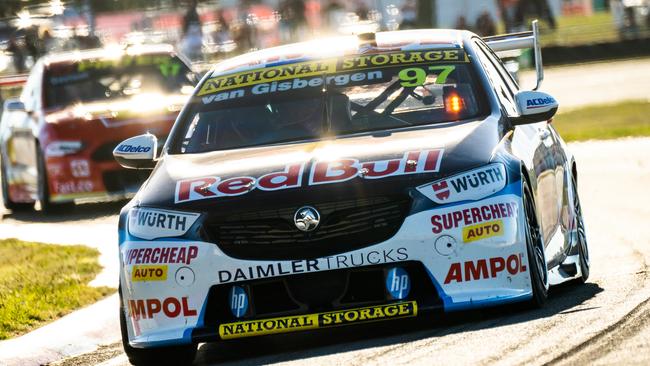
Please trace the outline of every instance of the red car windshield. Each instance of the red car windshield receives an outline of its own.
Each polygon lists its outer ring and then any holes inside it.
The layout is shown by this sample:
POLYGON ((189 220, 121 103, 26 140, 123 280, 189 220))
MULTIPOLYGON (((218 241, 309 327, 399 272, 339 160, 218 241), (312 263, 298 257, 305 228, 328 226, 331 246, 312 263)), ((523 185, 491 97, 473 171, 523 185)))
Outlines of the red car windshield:
POLYGON ((194 153, 314 139, 410 126, 449 122, 474 118, 488 113, 483 91, 479 87, 469 60, 461 48, 453 49, 383 53, 345 57, 328 60, 313 60, 254 69, 226 75, 216 75, 206 80, 191 101, 173 140, 171 153, 194 153))
POLYGON ((44 98, 45 108, 60 108, 79 103, 97 102, 130 97, 146 93, 171 94, 190 93, 193 89, 193 77, 189 68, 179 59, 175 56, 167 54, 128 56, 112 60, 101 59, 85 60, 68 64, 50 66, 45 72, 44 98))

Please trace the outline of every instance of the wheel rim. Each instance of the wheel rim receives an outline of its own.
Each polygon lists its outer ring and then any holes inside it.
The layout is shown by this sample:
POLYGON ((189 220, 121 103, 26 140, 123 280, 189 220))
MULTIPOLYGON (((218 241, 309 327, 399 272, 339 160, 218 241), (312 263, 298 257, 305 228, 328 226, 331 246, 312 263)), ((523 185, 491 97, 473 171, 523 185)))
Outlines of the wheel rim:
POLYGON ((525 201, 527 228, 528 240, 530 240, 533 246, 533 253, 538 275, 545 287, 546 287, 548 274, 547 275, 545 257, 543 250, 543 246, 541 243, 541 235, 535 219, 535 211, 528 195, 526 195, 525 201))

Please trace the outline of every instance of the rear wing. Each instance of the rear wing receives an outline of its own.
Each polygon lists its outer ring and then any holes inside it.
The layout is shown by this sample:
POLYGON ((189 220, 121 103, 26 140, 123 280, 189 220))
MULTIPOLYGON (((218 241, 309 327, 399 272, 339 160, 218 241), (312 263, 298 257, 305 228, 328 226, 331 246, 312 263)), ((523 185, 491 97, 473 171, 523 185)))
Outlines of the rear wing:
POLYGON ((534 20, 532 23, 532 29, 531 31, 493 36, 483 38, 487 45, 496 52, 509 51, 523 49, 532 48, 534 53, 535 66, 537 78, 536 87, 532 90, 538 90, 541 86, 544 76, 542 61, 541 47, 539 37, 538 21, 534 20))

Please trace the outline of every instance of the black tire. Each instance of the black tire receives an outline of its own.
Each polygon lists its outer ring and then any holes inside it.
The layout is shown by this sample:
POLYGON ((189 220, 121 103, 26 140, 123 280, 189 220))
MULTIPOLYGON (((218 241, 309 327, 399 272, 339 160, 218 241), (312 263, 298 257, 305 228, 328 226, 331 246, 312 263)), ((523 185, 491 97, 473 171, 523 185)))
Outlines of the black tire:
POLYGON ((73 208, 74 204, 73 202, 67 203, 57 203, 51 202, 50 197, 49 183, 48 181, 46 163, 42 152, 39 145, 36 146, 37 152, 37 192, 38 198, 42 212, 46 214, 57 213, 73 208))
POLYGON ((120 290, 120 302, 119 315, 122 341, 124 350, 131 364, 136 365, 187 365, 191 365, 196 355, 197 349, 197 344, 175 346, 148 348, 134 348, 129 345, 128 336, 126 325, 126 318, 120 290))
POLYGON ((576 225, 577 235, 581 274, 581 276, 578 280, 582 283, 586 282, 590 273, 590 260, 585 227, 577 187, 577 183, 575 177, 572 177, 572 182, 574 194, 574 201, 573 203, 576 216, 576 225))
POLYGON ((548 296, 548 275, 544 247, 536 214, 535 205, 529 186, 525 182, 524 189, 523 200, 527 225, 526 226, 526 239, 529 267, 533 296, 530 302, 531 307, 536 308, 542 307, 546 303, 548 296))
POLYGON ((4 207, 9 210, 16 211, 20 211, 29 210, 33 209, 34 203, 20 203, 11 201, 9 194, 9 188, 8 184, 6 180, 7 175, 4 160, 0 155, 0 165, 1 183, 2 199, 4 207))

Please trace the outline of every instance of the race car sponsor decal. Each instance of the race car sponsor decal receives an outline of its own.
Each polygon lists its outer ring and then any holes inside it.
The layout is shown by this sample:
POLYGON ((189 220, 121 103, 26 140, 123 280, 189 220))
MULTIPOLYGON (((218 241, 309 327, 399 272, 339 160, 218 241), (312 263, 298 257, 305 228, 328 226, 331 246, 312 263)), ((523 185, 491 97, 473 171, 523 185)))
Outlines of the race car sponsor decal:
POLYGON ((276 82, 293 79, 313 77, 318 76, 323 84, 323 78, 327 78, 334 74, 366 69, 373 69, 398 65, 413 65, 426 63, 449 62, 469 62, 468 57, 462 48, 413 51, 359 55, 338 58, 304 61, 257 68, 229 74, 213 76, 205 81, 196 95, 202 96, 232 89, 241 88, 258 84, 276 82))
POLYGON ((137 146, 126 144, 122 144, 118 146, 116 150, 120 152, 129 153, 145 153, 150 151, 151 147, 146 146, 142 146, 136 145, 137 146))
POLYGON ((164 77, 175 76, 178 74, 181 69, 180 61, 169 55, 142 54, 144 55, 125 55, 120 58, 108 58, 86 59, 80 60, 77 64, 77 72, 83 72, 87 70, 101 70, 119 67, 138 66, 157 66, 161 73, 164 77))
POLYGON ((219 325, 219 334, 222 339, 228 339, 275 334, 292 332, 345 325, 357 323, 362 323, 417 316, 418 307, 415 301, 391 304, 319 313, 295 316, 264 319, 223 324, 219 325))
POLYGON ((134 299, 128 300, 128 308, 130 317, 134 320, 146 319, 150 319, 157 315, 163 315, 168 318, 175 318, 179 316, 188 317, 197 316, 197 310, 191 308, 188 302, 188 297, 177 298, 175 297, 168 297, 161 300, 156 298, 146 299, 134 299))
POLYGON ((472 207, 441 214, 435 214, 431 216, 432 230, 434 234, 438 234, 445 230, 449 230, 457 228, 461 226, 466 226, 490 221, 503 218, 516 217, 518 206, 516 202, 504 202, 492 204, 483 205, 476 207, 472 207))
POLYGON ((326 85, 343 86, 368 80, 380 80, 384 77, 382 71, 376 71, 360 72, 349 74, 340 74, 325 76, 319 76, 311 78, 295 78, 289 81, 273 81, 269 83, 260 83, 253 86, 249 89, 239 89, 220 92, 206 95, 201 98, 202 104, 208 104, 237 98, 241 98, 247 95, 247 92, 253 95, 261 95, 278 92, 283 92, 302 89, 310 87, 318 87, 326 85))
POLYGON ((529 109, 533 109, 542 108, 547 106, 550 104, 555 104, 556 100, 553 98, 549 96, 550 97, 543 98, 539 98, 527 99, 526 102, 526 108, 529 109))
POLYGON ((135 282, 148 281, 164 281, 167 279, 168 265, 136 265, 132 267, 132 271, 131 280, 135 282))
MULTIPOLYGON (((88 160, 79 159, 75 160, 70 160, 70 169, 73 177, 79 178, 90 177, 90 169, 88 160)), ((48 164, 48 170, 50 167, 48 164)))
POLYGON ((138 264, 184 264, 189 265, 198 255, 198 246, 184 246, 162 247, 148 247, 142 248, 135 248, 124 251, 123 261, 125 265, 138 264))
POLYGON ((466 227, 463 228, 462 233, 462 237, 464 242, 471 242, 492 237, 498 236, 502 236, 504 231, 504 226, 502 220, 496 220, 466 227))
POLYGON ((49 70, 49 75, 46 79, 49 84, 54 86, 68 84, 91 78, 91 73, 98 71, 137 66, 152 66, 152 69, 157 68, 160 73, 163 77, 176 77, 183 68, 180 60, 168 54, 143 54, 141 55, 126 55, 117 58, 112 57, 89 59, 83 59, 74 64, 56 67, 49 70))
POLYGON ((443 204, 467 200, 477 200, 486 197, 503 189, 506 184, 506 173, 504 165, 499 163, 493 163, 486 166, 465 172, 418 187, 418 191, 433 201, 439 204, 443 204))
MULTIPOLYGON (((313 164, 308 174, 308 185, 313 185, 339 183, 357 178, 368 179, 380 179, 393 176, 439 171, 444 149, 427 150, 407 152, 399 159, 361 162, 356 159, 342 159, 330 161, 318 161, 313 164)), ((256 178, 247 176, 224 179, 212 176, 182 180, 177 182, 175 193, 175 203, 180 203, 205 199, 241 195, 256 189, 264 191, 302 187, 304 164, 300 163, 286 166, 282 171, 266 174, 256 178)))
POLYGON ((181 236, 185 234, 200 216, 198 213, 186 213, 159 209, 141 208, 136 207, 131 209, 128 214, 128 229, 129 233, 140 238, 149 240, 157 238, 181 236))
POLYGON ((471 261, 452 263, 444 280, 444 284, 448 284, 452 282, 458 282, 456 283, 495 278, 500 273, 504 271, 511 275, 526 272, 527 268, 523 259, 523 253, 509 255, 508 257, 494 257, 487 259, 480 259, 471 261))
POLYGON ((371 68, 389 65, 406 65, 438 62, 442 61, 447 62, 470 62, 463 49, 442 49, 440 50, 414 51, 376 54, 348 57, 342 58, 340 65, 338 69, 343 70, 371 68))
POLYGON ((256 279, 322 271, 357 267, 387 263, 406 261, 409 257, 407 248, 403 247, 396 248, 372 250, 365 252, 358 252, 313 259, 271 262, 263 262, 259 264, 230 269, 219 269, 217 273, 216 283, 224 283, 244 281, 256 279))
POLYGON ((94 183, 90 180, 78 180, 76 181, 53 181, 54 192, 52 193, 59 194, 64 194, 79 193, 92 192, 94 188, 94 183))
POLYGON ((330 59, 328 60, 312 61, 293 63, 270 67, 263 68, 222 76, 213 77, 205 81, 197 95, 201 96, 219 91, 247 86, 259 83, 278 81, 300 77, 306 77, 326 74, 335 72, 336 68, 336 59, 330 59))

